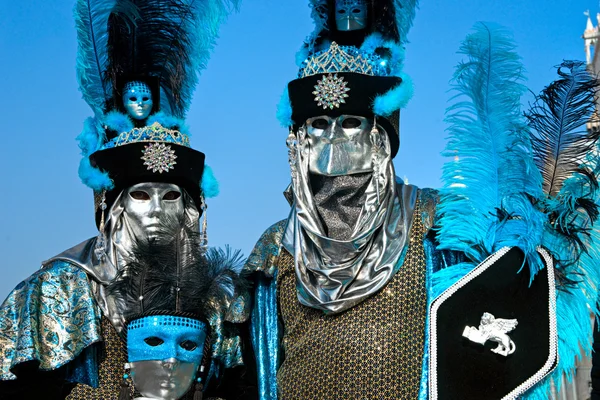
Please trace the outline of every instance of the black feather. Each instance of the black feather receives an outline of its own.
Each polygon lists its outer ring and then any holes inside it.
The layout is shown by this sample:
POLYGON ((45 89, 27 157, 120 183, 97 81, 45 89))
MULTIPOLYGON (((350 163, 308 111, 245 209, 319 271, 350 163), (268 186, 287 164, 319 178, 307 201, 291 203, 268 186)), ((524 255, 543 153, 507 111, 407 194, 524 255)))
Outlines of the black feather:
MULTIPOLYGON (((587 173, 579 167, 587 153, 593 149, 599 136, 597 131, 587 131, 586 126, 595 108, 595 96, 598 90, 598 81, 588 72, 584 63, 579 61, 565 61, 557 67, 557 71, 560 78, 548 85, 536 98, 530 110, 525 114, 532 129, 532 142, 534 154, 534 159, 543 176, 543 189, 546 194, 552 197, 558 194, 565 180, 575 173, 587 173)), ((596 177, 588 174, 590 184, 597 186, 596 177)))
POLYGON ((114 12, 109 19, 109 37, 108 42, 109 64, 106 79, 113 83, 115 96, 112 103, 119 104, 123 78, 144 80, 143 77, 154 78, 160 83, 159 93, 153 93, 156 99, 161 98, 161 110, 180 118, 185 116, 196 80, 195 57, 199 56, 193 52, 197 32, 193 29, 199 24, 195 1, 173 0, 117 0, 120 12, 114 12))
POLYGON ((200 234, 185 226, 176 236, 172 235, 172 223, 167 222, 163 226, 158 236, 161 240, 145 239, 136 241, 124 267, 113 282, 108 287, 108 293, 122 300, 126 310, 124 317, 128 320, 134 317, 156 313, 188 314, 209 320, 215 314, 225 312, 230 300, 241 293, 244 287, 243 280, 238 276, 238 269, 244 261, 239 251, 212 249, 205 255, 200 245, 200 234))

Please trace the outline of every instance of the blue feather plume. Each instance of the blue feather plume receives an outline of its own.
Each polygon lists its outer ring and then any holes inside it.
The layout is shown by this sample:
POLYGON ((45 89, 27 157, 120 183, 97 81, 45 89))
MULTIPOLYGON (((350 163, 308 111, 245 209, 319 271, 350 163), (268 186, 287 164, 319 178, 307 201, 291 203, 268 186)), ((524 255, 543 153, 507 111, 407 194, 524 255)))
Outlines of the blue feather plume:
POLYGON ((294 121, 292 120, 292 116, 293 112, 291 102, 289 95, 288 87, 286 86, 282 94, 279 102, 277 106, 277 110, 276 115, 279 122, 282 127, 289 127, 293 125, 294 121))
POLYGON ((418 0, 395 0, 396 14, 396 19, 401 43, 406 43, 409 30, 412 27, 418 5, 418 0))
POLYGON ((108 37, 108 18, 116 4, 116 0, 77 0, 74 10, 78 42, 76 75, 83 98, 89 105, 96 116, 101 116, 105 108, 105 103, 112 95, 112 82, 104 80, 104 74, 108 67, 107 41, 108 37))
POLYGON ((176 112, 172 113, 176 116, 183 117, 189 107, 195 88, 197 84, 199 75, 207 66, 211 53, 215 46, 221 24, 224 23, 231 12, 238 9, 242 0, 191 0, 191 9, 195 16, 186 20, 182 21, 181 32, 189 32, 190 55, 187 73, 187 78, 178 94, 182 100, 184 113, 180 115, 176 112))
POLYGON ((476 265, 499 248, 505 246, 518 246, 525 252, 533 273, 542 265, 535 249, 540 243, 545 215, 534 208, 532 201, 541 197, 541 177, 533 161, 528 129, 520 113, 520 99, 525 90, 522 64, 511 35, 504 28, 488 23, 477 23, 462 45, 459 52, 467 56, 467 61, 459 64, 453 78, 454 104, 448 107, 446 119, 449 137, 443 156, 453 157, 443 168, 441 199, 438 214, 440 229, 438 238, 442 249, 461 251, 476 265))
POLYGON ((219 183, 216 179, 214 175, 213 171, 211 167, 205 164, 205 165, 201 182, 201 188, 203 193, 206 198, 212 198, 218 196, 219 192, 220 192, 219 183))
POLYGON ((77 140, 83 157, 87 157, 94 152, 100 149, 105 140, 105 134, 101 123, 99 123, 98 119, 94 117, 88 117, 84 122, 84 127, 82 131, 75 140, 77 140))

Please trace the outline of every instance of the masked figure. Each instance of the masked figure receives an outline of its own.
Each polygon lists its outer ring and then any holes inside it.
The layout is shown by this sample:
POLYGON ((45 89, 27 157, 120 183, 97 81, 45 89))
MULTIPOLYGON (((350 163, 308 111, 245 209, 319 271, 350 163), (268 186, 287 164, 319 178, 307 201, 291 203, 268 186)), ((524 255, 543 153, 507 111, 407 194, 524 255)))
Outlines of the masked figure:
MULTIPOLYGON (((582 271, 594 268, 567 244, 571 240, 554 223, 556 191, 546 197, 532 154, 530 137, 514 126, 525 126, 520 109, 520 66, 510 64, 517 57, 502 30, 482 24, 466 39, 462 52, 471 58, 457 70, 457 90, 470 98, 449 109, 452 113, 462 106, 467 110, 452 119, 457 125, 447 149, 453 159, 445 168, 445 187, 440 193, 403 183, 396 177, 392 161, 399 149, 399 113, 413 94, 411 81, 403 71, 404 45, 415 11, 415 1, 311 1, 316 28, 298 54, 299 75, 289 83, 278 107, 278 119, 290 131, 287 140, 292 180, 285 194, 291 206, 289 217, 269 228, 258 241, 244 269, 255 278, 252 330, 261 399, 428 399, 513 399, 523 395, 548 396, 551 371, 559 375, 573 368, 574 355, 567 350, 587 343, 587 337, 570 334, 574 323, 583 333, 588 326, 587 305, 595 307, 596 274, 582 285, 574 285, 564 292, 555 290, 582 271)), ((541 169, 557 165, 550 158, 537 165, 541 169)), ((598 202, 593 191, 588 203, 595 210, 598 202)), ((593 109, 593 95, 584 102, 593 109)))
MULTIPOLYGON (((83 96, 94 112, 78 138, 83 157, 79 169, 81 180, 94 191, 95 213, 98 235, 44 262, 41 269, 15 288, 0 308, 0 398, 115 399, 119 392, 127 356, 123 349, 126 322, 130 321, 132 305, 122 293, 107 290, 138 251, 136 243, 144 239, 159 245, 175 237, 180 239, 166 264, 181 260, 190 235, 198 239, 194 242, 203 252, 207 250, 206 199, 217 195, 218 185, 205 161, 205 154, 191 148, 184 119, 199 72, 206 64, 220 24, 236 4, 228 1, 115 1, 78 1, 75 12, 79 45, 77 75, 83 96)), ((223 369, 241 365, 239 337, 234 333, 233 324, 245 318, 244 293, 231 293, 224 305, 209 315, 203 313, 202 332, 194 332, 197 347, 206 349, 208 367, 214 376, 223 374, 223 369), (201 343, 203 333, 211 341, 201 343)), ((138 372, 147 369, 142 360, 138 372)), ((148 311, 153 304, 144 304, 148 311)))
POLYGON ((187 232, 165 240, 164 229, 169 227, 163 223, 158 227, 162 240, 157 240, 149 236, 135 244, 133 252, 129 255, 125 266, 108 286, 107 292, 123 300, 125 307, 127 356, 119 400, 128 400, 133 387, 140 396, 135 399, 154 399, 175 400, 183 398, 193 386, 194 399, 201 398, 211 367, 211 322, 219 319, 228 312, 227 307, 241 291, 241 279, 237 274, 241 260, 239 253, 212 249, 205 255, 198 235, 186 228, 187 232))

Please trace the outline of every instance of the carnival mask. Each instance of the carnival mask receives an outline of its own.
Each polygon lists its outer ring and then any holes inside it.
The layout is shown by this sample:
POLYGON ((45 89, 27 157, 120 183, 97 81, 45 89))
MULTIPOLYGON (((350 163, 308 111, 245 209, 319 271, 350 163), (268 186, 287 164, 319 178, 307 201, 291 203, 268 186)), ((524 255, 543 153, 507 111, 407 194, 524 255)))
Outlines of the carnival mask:
POLYGON ((207 336, 207 325, 200 320, 169 315, 145 316, 131 321, 127 327, 127 342, 128 360, 132 381, 136 388, 144 397, 153 399, 174 400, 179 399, 187 393, 198 373, 202 360, 205 343, 207 336))
MULTIPOLYGON (((364 117, 349 115, 343 115, 336 118, 325 116, 320 116, 308 119, 306 125, 307 139, 309 147, 309 171, 315 174, 330 176, 348 175, 372 171, 373 144, 371 137, 372 123, 364 117)), ((382 127, 377 127, 382 133, 379 137, 385 137, 382 127)))
MULTIPOLYGON (((124 204, 124 217, 126 222, 136 237, 141 238, 147 237, 151 238, 155 238, 157 234, 164 233, 165 228, 170 228, 168 223, 177 223, 183 220, 185 206, 181 190, 177 185, 166 183, 162 183, 146 182, 137 184, 130 187, 125 191, 124 204)), ((178 225, 172 228, 180 227, 178 225)))
POLYGON ((349 31, 360 30, 366 28, 367 22, 367 4, 366 0, 336 0, 335 5, 335 14, 336 26, 339 31, 349 31))
POLYGON ((146 83, 139 81, 133 81, 128 83, 124 86, 122 99, 125 108, 130 117, 136 120, 142 120, 147 118, 153 107, 153 101, 151 89, 146 83))

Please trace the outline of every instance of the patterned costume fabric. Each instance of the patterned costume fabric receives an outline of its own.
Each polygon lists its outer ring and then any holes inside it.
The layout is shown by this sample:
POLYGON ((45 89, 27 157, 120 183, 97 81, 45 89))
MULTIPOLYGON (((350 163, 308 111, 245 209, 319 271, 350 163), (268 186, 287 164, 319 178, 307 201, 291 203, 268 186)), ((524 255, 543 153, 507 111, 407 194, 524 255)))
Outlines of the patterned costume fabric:
MULTIPOLYGON (((50 371, 65 367, 65 381, 76 384, 68 399, 116 399, 123 374, 126 360, 122 341, 101 311, 94 299, 90 281, 86 273, 78 267, 63 261, 54 261, 41 269, 15 288, 0 307, 0 380, 16 380, 12 370, 20 364, 37 360, 40 371, 50 371), (98 357, 97 345, 101 349, 98 357)), ((225 323, 234 323, 245 320, 248 314, 247 295, 238 297, 230 307, 224 319, 212 319, 211 324, 219 334, 212 347, 214 356, 223 368, 231 368, 243 364, 240 340, 237 332, 223 328, 225 323)))
MULTIPOLYGON (((412 226, 408 252, 399 271, 383 290, 354 307, 338 315, 326 315, 321 311, 301 305, 297 300, 293 257, 287 251, 283 251, 278 260, 278 287, 281 318, 284 324, 283 345, 285 357, 277 375, 281 399, 329 399, 350 398, 371 399, 392 398, 415 399, 419 394, 424 345, 427 300, 425 280, 425 258, 423 244, 424 228, 420 219, 416 218, 412 226)), ((418 203, 415 211, 419 216, 420 210, 418 203)))
MULTIPOLYGON (((11 371, 18 364, 30 361, 38 361, 40 369, 46 371, 56 369, 73 360, 91 345, 101 340, 100 311, 94 300, 87 276, 81 269, 64 262, 55 262, 40 270, 17 286, 0 307, 0 359, 1 365, 0 380, 12 380, 16 378, 11 371)), ((92 386, 98 386, 96 370, 87 363, 83 362, 72 373, 71 381, 82 383, 92 386)))

